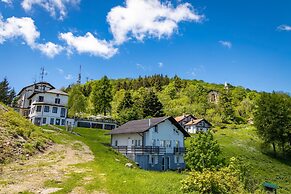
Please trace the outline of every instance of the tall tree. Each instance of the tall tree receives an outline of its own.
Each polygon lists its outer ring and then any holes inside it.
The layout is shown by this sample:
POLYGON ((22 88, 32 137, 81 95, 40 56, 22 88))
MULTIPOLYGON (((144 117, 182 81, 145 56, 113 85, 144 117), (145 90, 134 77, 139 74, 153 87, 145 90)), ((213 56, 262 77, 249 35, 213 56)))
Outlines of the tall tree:
POLYGON ((86 98, 83 94, 82 91, 82 87, 78 84, 73 86, 72 87, 69 93, 68 105, 69 111, 69 116, 75 116, 80 113, 85 113, 86 111, 86 98))
POLYGON ((163 111, 163 106, 161 102, 159 100, 157 96, 153 90, 149 90, 145 95, 142 106, 143 112, 143 116, 146 117, 158 117, 163 116, 165 115, 163 111))
POLYGON ((131 95, 132 94, 128 91, 126 91, 123 98, 118 107, 117 110, 118 113, 123 110, 128 109, 133 107, 133 101, 131 95))
POLYGON ((107 76, 104 76, 100 81, 96 82, 95 83, 95 84, 90 95, 90 102, 92 106, 92 113, 97 115, 98 114, 102 114, 105 116, 109 113, 111 112, 111 102, 113 98, 112 91, 112 86, 107 76))
POLYGON ((223 91, 220 96, 219 99, 219 103, 221 111, 221 116, 222 122, 227 123, 231 123, 235 121, 235 117, 233 108, 231 96, 230 92, 226 91, 223 91))
POLYGON ((7 105, 11 105, 12 102, 15 96, 15 91, 14 89, 10 90, 12 89, 9 87, 9 83, 6 77, 5 77, 3 81, 0 82, 0 101, 7 105))
POLYGON ((283 153, 285 153, 285 147, 291 132, 290 127, 291 108, 290 107, 290 97, 284 94, 274 93, 271 94, 267 93, 262 93, 261 96, 257 102, 257 107, 256 111, 254 115, 254 123, 257 129, 259 136, 264 140, 265 144, 270 144, 272 145, 275 156, 277 152, 276 145, 279 145, 283 153))

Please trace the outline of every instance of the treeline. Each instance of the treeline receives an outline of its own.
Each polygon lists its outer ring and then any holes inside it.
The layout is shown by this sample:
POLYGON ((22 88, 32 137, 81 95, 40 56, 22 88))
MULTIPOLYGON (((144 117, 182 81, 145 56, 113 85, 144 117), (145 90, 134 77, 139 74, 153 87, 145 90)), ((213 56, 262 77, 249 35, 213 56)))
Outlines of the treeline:
POLYGON ((183 80, 177 76, 171 78, 163 75, 152 75, 154 76, 139 77, 135 79, 125 79, 109 80, 106 76, 99 80, 90 81, 82 85, 73 85, 65 90, 70 93, 69 112, 71 116, 79 113, 92 114, 102 114, 107 115, 109 114, 122 123, 129 120, 161 115, 168 115, 175 116, 188 113, 199 117, 203 117, 216 124, 225 123, 243 123, 252 122, 255 102, 259 95, 256 91, 252 91, 241 87, 235 87, 229 84, 226 87, 222 84, 211 84, 198 80, 183 80), (217 94, 215 101, 211 100, 211 91, 217 94))

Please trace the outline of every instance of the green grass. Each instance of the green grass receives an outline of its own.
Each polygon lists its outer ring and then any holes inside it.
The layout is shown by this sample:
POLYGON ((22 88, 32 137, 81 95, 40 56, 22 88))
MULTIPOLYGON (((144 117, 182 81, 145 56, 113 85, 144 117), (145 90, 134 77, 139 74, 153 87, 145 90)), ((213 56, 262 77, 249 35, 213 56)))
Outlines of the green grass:
POLYGON ((261 141, 256 134, 255 128, 248 126, 242 126, 238 128, 232 128, 220 129, 215 133, 215 137, 221 147, 224 156, 228 159, 233 156, 241 158, 246 164, 248 164, 251 171, 255 178, 261 183, 265 181, 269 181, 274 183, 282 187, 277 191, 280 193, 291 193, 291 170, 290 161, 284 162, 280 161, 279 159, 275 159, 269 156, 262 153, 260 147, 261 141))
MULTIPOLYGON (((103 191, 110 193, 180 193, 180 182, 186 175, 173 172, 161 172, 147 171, 135 168, 133 169, 126 168, 124 165, 129 161, 122 155, 118 154, 109 147, 110 137, 109 135, 104 135, 109 131, 83 128, 79 128, 74 131, 82 135, 81 137, 76 136, 69 134, 66 135, 69 137, 83 142, 90 147, 95 157, 94 161, 76 165, 83 169, 88 169, 88 171, 80 173, 71 173, 68 178, 61 183, 57 183, 53 181, 47 182, 45 186, 65 188, 62 190, 55 193, 67 193, 71 191, 76 187, 84 187, 89 192, 94 190, 103 191), (85 184, 83 180, 87 177, 91 177, 90 181, 85 184)), ((61 132, 64 137, 65 132, 61 132)), ((76 148, 80 148, 77 144, 76 148)))

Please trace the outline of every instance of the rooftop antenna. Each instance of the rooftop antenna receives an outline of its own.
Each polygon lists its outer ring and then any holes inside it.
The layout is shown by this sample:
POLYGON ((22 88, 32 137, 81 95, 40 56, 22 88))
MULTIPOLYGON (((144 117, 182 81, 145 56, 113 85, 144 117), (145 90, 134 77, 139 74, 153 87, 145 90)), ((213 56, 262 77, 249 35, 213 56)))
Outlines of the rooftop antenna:
POLYGON ((78 76, 77 84, 81 84, 81 66, 80 64, 80 68, 78 76))
MULTIPOLYGON (((41 67, 41 71, 40 75, 41 79, 40 82, 44 82, 44 76, 48 75, 47 74, 47 73, 44 68, 45 67, 41 67)), ((46 90, 43 88, 46 88, 42 85, 44 84, 41 84, 41 89, 42 91, 46 90)))
POLYGON ((42 83, 44 80, 44 76, 48 75, 47 74, 47 73, 44 68, 45 67, 41 67, 40 80, 42 83))

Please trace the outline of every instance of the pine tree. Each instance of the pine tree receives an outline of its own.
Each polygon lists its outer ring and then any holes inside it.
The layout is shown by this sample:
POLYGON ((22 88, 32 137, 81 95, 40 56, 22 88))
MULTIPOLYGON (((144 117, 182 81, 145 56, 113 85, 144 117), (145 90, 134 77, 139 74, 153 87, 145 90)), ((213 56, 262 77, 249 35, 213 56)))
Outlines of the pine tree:
POLYGON ((104 76, 100 81, 96 82, 90 95, 90 102, 92 106, 92 113, 96 115, 101 113, 102 114, 105 116, 109 113, 111 112, 111 101, 113 100, 112 91, 112 86, 107 76, 104 76))
POLYGON ((221 118, 223 123, 231 123, 235 121, 235 117, 232 102, 231 97, 229 92, 223 91, 225 92, 222 92, 219 98, 219 103, 221 110, 221 118))
POLYGON ((122 101, 120 103, 117 109, 117 111, 118 113, 123 110, 128 109, 133 107, 133 101, 131 95, 132 94, 128 91, 126 91, 124 95, 124 97, 122 101))
POLYGON ((161 102, 159 100, 157 96, 152 89, 146 95, 144 98, 143 103, 142 110, 143 108, 143 116, 146 117, 160 117, 165 115, 163 111, 163 106, 161 102))
POLYGON ((15 92, 13 88, 12 91, 9 86, 9 83, 6 77, 5 77, 3 81, 1 82, 0 83, 0 101, 7 105, 11 105, 12 101, 15 96, 15 92))

